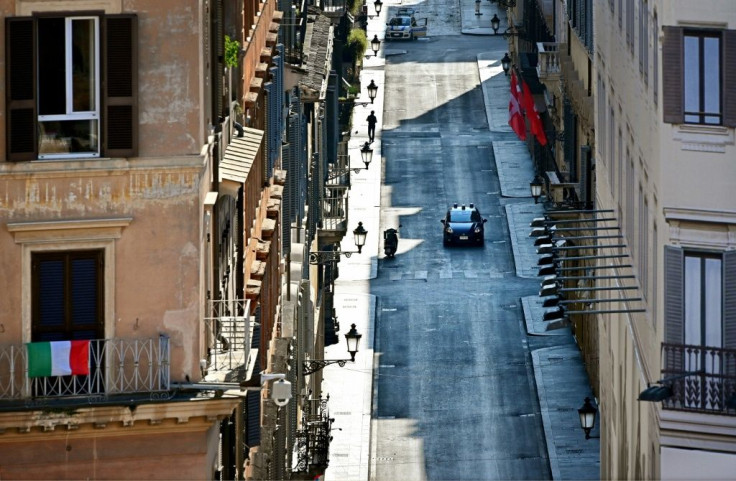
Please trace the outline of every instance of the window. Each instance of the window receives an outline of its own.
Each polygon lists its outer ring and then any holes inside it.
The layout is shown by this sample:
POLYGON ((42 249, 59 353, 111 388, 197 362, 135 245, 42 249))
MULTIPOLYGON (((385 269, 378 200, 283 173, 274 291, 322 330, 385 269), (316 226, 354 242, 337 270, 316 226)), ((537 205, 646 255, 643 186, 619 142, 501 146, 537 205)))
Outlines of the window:
POLYGON ((663 110, 665 122, 680 124, 723 125, 729 127, 736 127, 736 96, 731 93, 736 82, 736 47, 736 30, 695 29, 667 26, 664 29, 663 56, 663 110))
POLYGON ((46 252, 33 254, 31 263, 32 301, 32 342, 104 338, 103 293, 103 250, 88 251, 46 252))
POLYGON ((685 252, 684 283, 684 306, 685 316, 684 343, 690 345, 717 347, 722 347, 722 275, 723 263, 720 255, 707 254, 695 252, 685 252))
POLYGON ((648 240, 648 224, 649 220, 648 213, 648 204, 643 186, 640 183, 639 190, 639 240, 638 244, 639 254, 639 268, 640 280, 642 287, 642 291, 647 298, 648 294, 648 283, 649 279, 648 264, 648 251, 649 247, 648 240))
MULTIPOLYGON (((623 136, 622 128, 619 128, 618 133, 618 143, 617 147, 618 159, 617 166, 618 174, 617 172, 618 193, 617 200, 619 208, 623 205, 623 191, 624 179, 623 175, 624 163, 623 136)), ((619 118, 623 118, 620 110, 619 112, 619 118)))
POLYGON ((634 38, 634 0, 626 0, 626 23, 625 27, 626 33, 626 40, 630 50, 633 54, 634 50, 633 48, 635 39, 634 38))
MULTIPOLYGON (((616 192, 616 182, 615 171, 616 159, 615 142, 616 136, 615 113, 613 106, 611 106, 609 110, 609 151, 608 155, 609 161, 609 166, 611 182, 611 195, 615 200, 616 192)), ((611 92, 611 100, 614 97, 613 92, 611 92)))
POLYGON ((685 123, 710 124, 721 124, 720 73, 721 39, 719 35, 704 32, 686 31, 684 37, 684 57, 683 61, 684 75, 684 89, 685 123))
MULTIPOLYGON (((31 342, 73 340, 99 340, 104 337, 103 290, 103 250, 35 253, 31 256, 32 325, 31 342)), ((32 382, 33 396, 83 394, 103 391, 103 384, 100 370, 103 366, 102 355, 103 343, 90 343, 91 375, 34 378, 32 382)))
POLYGON ((37 105, 39 132, 39 158, 99 156, 99 104, 98 19, 94 17, 58 18, 39 18, 37 24, 38 92, 37 105))
POLYGON ((663 340, 671 346, 666 365, 672 375, 676 372, 703 371, 705 375, 689 377, 678 382, 683 385, 683 401, 686 407, 702 409, 719 409, 726 393, 722 384, 725 376, 732 376, 736 370, 736 364, 731 353, 736 350, 736 251, 710 252, 665 246, 664 304, 665 331, 663 340))
MULTIPOLYGON (((652 268, 651 270, 652 274, 651 293, 649 297, 650 301, 650 309, 652 313, 652 319, 654 328, 656 332, 657 326, 658 302, 658 287, 659 283, 658 262, 658 254, 659 250, 658 243, 658 230, 657 223, 653 222, 652 239, 652 268)), ((656 209, 656 198, 654 204, 656 209)))
POLYGON ((95 158, 102 156, 134 156, 137 150, 136 33, 136 17, 128 15, 100 16, 93 15, 63 16, 46 14, 42 16, 6 18, 6 60, 7 128, 7 159, 13 161, 44 159, 95 158))
POLYGON ((645 84, 649 83, 648 82, 649 65, 648 56, 649 47, 648 43, 649 39, 648 34, 648 5, 646 0, 640 0, 639 7, 639 66, 641 75, 645 84))
POLYGON ((659 63, 658 54, 659 50, 658 41, 658 34, 659 28, 657 15, 654 11, 652 18, 652 60, 653 68, 652 72, 653 80, 652 84, 653 92, 653 101, 656 106, 658 103, 658 81, 659 63))

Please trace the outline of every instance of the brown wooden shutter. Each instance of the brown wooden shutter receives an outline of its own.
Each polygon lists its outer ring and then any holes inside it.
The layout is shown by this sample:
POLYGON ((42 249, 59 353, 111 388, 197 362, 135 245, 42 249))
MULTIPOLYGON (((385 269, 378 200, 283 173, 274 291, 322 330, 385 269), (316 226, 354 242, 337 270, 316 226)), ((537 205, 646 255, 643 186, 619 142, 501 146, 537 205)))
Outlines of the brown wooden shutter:
POLYGON ((683 87, 683 29, 679 27, 663 26, 664 36, 662 51, 662 73, 663 121, 667 123, 680 124, 684 122, 683 99, 684 94, 683 87))
POLYGON ((16 17, 6 18, 6 31, 6 107, 7 111, 6 126, 6 154, 9 161, 36 160, 38 147, 37 136, 36 90, 35 21, 29 17, 20 18, 16 17))
MULTIPOLYGON (((664 256, 664 338, 665 343, 680 345, 684 344, 684 251, 680 248, 665 245, 664 256)), ((666 364, 662 367, 669 371, 681 371, 684 367, 681 351, 677 350, 671 352, 664 360, 666 364)))
MULTIPOLYGON (((724 271, 723 280, 723 290, 724 296, 723 303, 724 347, 732 350, 736 350, 736 251, 724 251, 723 260, 724 271)), ((725 363, 726 375, 731 376, 736 376, 736 355, 730 354, 725 357, 725 363)))
POLYGON ((137 19, 136 15, 111 15, 104 18, 103 50, 104 54, 103 63, 104 67, 103 90, 103 116, 104 136, 103 141, 104 155, 110 157, 129 157, 136 156, 138 152, 138 42, 137 19))
POLYGON ((723 86, 722 90, 723 108, 723 125, 729 127, 736 127, 736 30, 725 30, 723 36, 723 86))

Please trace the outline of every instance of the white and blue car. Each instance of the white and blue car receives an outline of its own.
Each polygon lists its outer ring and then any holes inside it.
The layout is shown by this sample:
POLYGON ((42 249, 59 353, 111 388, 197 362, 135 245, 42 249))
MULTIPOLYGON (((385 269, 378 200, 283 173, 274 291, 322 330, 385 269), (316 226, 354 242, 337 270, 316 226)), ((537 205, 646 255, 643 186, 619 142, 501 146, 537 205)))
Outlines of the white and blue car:
POLYGON ((411 15, 397 15, 389 20, 387 24, 384 40, 401 40, 399 39, 412 40, 421 37, 426 37, 427 33, 427 19, 417 19, 411 15))

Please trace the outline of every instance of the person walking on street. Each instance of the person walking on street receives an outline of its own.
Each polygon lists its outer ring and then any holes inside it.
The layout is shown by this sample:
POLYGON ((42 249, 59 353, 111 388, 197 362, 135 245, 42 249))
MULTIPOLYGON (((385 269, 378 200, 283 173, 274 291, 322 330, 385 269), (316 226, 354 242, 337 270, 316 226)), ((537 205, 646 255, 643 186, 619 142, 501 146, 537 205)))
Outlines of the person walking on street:
POLYGON ((374 116, 375 111, 371 111, 371 114, 367 117, 369 142, 373 142, 374 141, 376 122, 377 124, 377 119, 375 115, 374 116))

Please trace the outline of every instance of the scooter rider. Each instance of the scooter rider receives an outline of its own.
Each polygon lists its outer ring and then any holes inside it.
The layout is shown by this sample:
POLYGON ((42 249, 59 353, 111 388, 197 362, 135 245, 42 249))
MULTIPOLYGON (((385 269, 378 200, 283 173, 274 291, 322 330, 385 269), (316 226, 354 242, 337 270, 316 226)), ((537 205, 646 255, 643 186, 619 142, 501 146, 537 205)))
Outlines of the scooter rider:
POLYGON ((397 250, 398 242, 398 230, 393 228, 389 228, 384 231, 384 252, 387 257, 394 257, 397 250))

